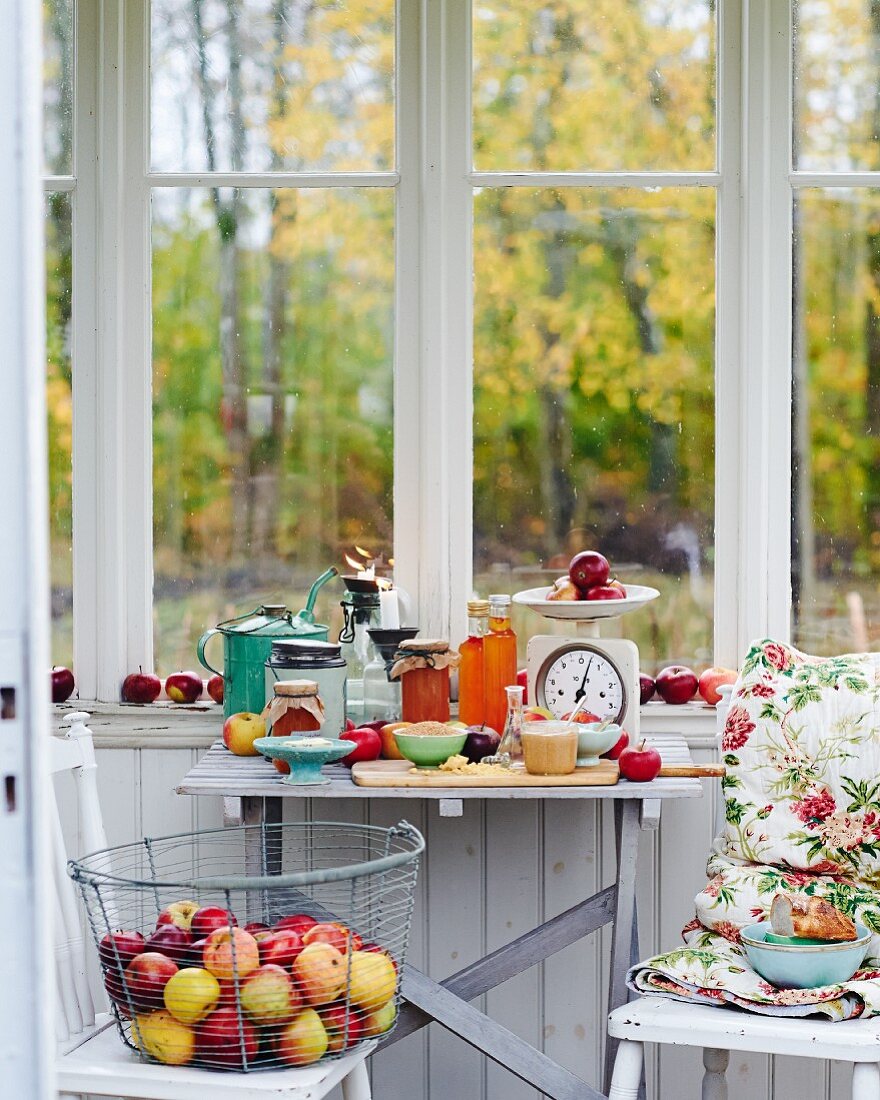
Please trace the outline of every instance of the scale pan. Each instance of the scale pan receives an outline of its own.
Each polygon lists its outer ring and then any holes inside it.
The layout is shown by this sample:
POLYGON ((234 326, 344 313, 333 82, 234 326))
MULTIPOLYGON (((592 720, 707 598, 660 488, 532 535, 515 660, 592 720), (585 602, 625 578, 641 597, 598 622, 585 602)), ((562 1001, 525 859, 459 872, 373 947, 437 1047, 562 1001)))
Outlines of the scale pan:
POLYGON ((551 601, 546 598, 551 590, 550 586, 524 590, 513 595, 512 599, 514 603, 523 605, 551 619, 575 621, 586 621, 613 618, 640 608, 661 595, 657 589, 646 586, 626 584, 627 597, 621 600, 595 601, 551 601))

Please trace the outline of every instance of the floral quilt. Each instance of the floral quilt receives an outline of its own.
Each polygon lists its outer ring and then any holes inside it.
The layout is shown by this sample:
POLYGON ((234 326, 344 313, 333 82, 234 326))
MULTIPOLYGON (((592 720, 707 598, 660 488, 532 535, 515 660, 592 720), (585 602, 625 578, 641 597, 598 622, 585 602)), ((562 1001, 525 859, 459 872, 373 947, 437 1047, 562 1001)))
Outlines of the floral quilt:
POLYGON ((726 825, 707 863, 708 883, 696 898, 696 916, 683 930, 685 946, 644 961, 629 971, 629 986, 638 992, 708 1003, 732 1003, 762 1013, 788 1015, 823 1014, 835 1020, 880 1012, 880 654, 860 654, 829 658, 810 657, 783 643, 765 639, 752 645, 734 689, 722 739, 726 825), (863 968, 846 984, 807 990, 781 990, 765 982, 750 966, 740 943, 740 929, 766 918, 774 894, 780 889, 822 896, 875 933, 863 968))

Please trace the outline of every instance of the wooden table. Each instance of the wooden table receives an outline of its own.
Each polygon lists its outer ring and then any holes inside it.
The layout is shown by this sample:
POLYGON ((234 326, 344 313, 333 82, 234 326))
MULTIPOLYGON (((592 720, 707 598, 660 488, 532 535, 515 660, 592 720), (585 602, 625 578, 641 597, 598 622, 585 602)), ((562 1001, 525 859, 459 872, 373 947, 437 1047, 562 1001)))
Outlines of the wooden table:
MULTIPOLYGON (((474 999, 607 924, 612 924, 608 1011, 627 1001, 626 972, 639 955, 635 899, 637 854, 640 831, 657 829, 664 799, 701 797, 701 780, 692 778, 664 778, 645 784, 622 781, 612 786, 500 788, 469 788, 453 792, 443 789, 358 787, 340 764, 325 769, 331 780, 327 785, 297 787, 285 783, 266 759, 233 757, 219 742, 212 746, 176 789, 179 794, 223 797, 225 821, 229 824, 280 824, 283 798, 419 799, 437 802, 443 816, 460 816, 463 799, 609 799, 614 801, 617 860, 616 882, 439 983, 408 965, 404 967, 401 990, 405 1001, 396 1029, 384 1045, 391 1045, 434 1020, 553 1100, 600 1100, 602 1094, 469 1004, 474 999)), ((651 740, 668 766, 692 763, 684 737, 669 735, 651 740)), ((606 1040, 605 1087, 609 1087, 616 1042, 606 1040)))

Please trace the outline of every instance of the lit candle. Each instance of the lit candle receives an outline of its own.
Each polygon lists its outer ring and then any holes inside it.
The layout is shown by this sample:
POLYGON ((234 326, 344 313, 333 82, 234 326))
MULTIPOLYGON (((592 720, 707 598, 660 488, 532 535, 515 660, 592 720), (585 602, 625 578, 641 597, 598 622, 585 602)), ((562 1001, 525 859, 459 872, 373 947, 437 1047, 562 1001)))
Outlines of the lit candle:
POLYGON ((399 605, 396 591, 392 589, 383 589, 379 591, 381 629, 400 629, 399 605))

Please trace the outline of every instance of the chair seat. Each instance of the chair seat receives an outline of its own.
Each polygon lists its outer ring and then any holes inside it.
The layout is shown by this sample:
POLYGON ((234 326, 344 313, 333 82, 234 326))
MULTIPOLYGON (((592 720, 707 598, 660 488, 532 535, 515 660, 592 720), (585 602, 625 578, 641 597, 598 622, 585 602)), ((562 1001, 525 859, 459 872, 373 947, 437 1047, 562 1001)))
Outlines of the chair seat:
POLYGON ((228 1073, 193 1067, 170 1067, 143 1062, 125 1046, 111 1024, 56 1061, 57 1087, 60 1092, 121 1096, 143 1100, 181 1100, 196 1096, 210 1096, 212 1100, 265 1100, 274 1096, 282 1100, 321 1100, 375 1049, 376 1043, 370 1043, 348 1057, 308 1067, 250 1073, 228 1073))
POLYGON ((658 997, 643 997, 615 1009, 609 1016, 609 1034, 619 1039, 730 1050, 742 1050, 785 1055, 838 1059, 850 1062, 880 1062, 880 1018, 836 1022, 814 1018, 797 1018, 759 1015, 738 1009, 685 1003, 658 997))

